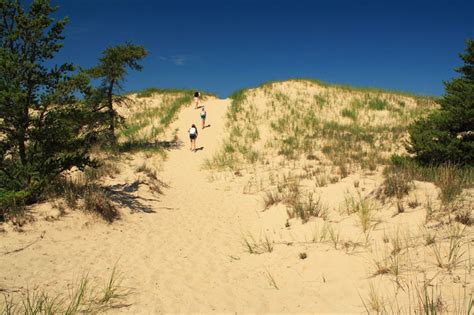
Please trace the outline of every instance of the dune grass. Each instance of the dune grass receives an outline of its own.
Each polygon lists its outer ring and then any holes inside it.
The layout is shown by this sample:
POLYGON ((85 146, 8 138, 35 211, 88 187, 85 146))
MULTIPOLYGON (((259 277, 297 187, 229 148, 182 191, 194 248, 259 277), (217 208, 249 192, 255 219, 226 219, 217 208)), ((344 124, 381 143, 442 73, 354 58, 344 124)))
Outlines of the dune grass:
POLYGON ((126 123, 119 129, 119 139, 123 139, 119 142, 129 143, 138 142, 147 142, 156 140, 159 136, 163 134, 166 129, 177 116, 177 114, 182 107, 191 103, 192 95, 181 95, 183 94, 171 95, 166 94, 162 102, 154 106, 143 103, 140 110, 134 112, 134 114, 127 118, 126 123))
POLYGON ((441 207, 434 210, 431 199, 426 206, 426 221, 430 220, 433 216, 435 211, 442 215, 454 215, 455 220, 469 226, 472 222, 471 215, 471 199, 464 203, 462 194, 464 190, 472 189, 474 182, 474 168, 471 166, 459 166, 450 164, 426 166, 420 165, 410 158, 394 155, 391 160, 391 164, 384 171, 385 180, 384 185, 378 195, 383 201, 385 197, 396 197, 399 203, 409 192, 413 188, 415 180, 431 182, 439 188, 438 198, 441 202, 441 207))
MULTIPOLYGON (((227 116, 227 135, 218 154, 207 161, 207 167, 223 170, 239 170, 239 178, 246 170, 251 180, 263 182, 263 189, 253 191, 262 192, 263 208, 276 213, 282 208, 271 208, 279 204, 286 205, 288 217, 285 227, 290 234, 302 225, 294 225, 293 220, 300 220, 315 229, 310 243, 323 243, 350 255, 355 249, 370 261, 374 260, 374 267, 368 276, 382 282, 392 282, 398 295, 405 295, 398 305, 395 297, 378 293, 375 285, 369 288, 369 297, 362 300, 368 312, 405 313, 419 312, 431 314, 454 310, 437 291, 431 291, 432 284, 420 285, 419 277, 428 273, 440 275, 446 279, 454 275, 465 274, 465 280, 455 280, 467 285, 471 279, 470 244, 472 240, 471 221, 472 202, 468 194, 472 186, 472 169, 456 167, 452 165, 420 166, 396 155, 404 152, 408 125, 437 107, 434 98, 378 90, 331 85, 307 80, 294 80, 290 82, 270 82, 254 89, 240 90, 232 95, 233 101, 227 116), (323 206, 316 196, 332 190, 323 188, 348 177, 339 185, 349 187, 344 203, 337 214, 323 206), (412 234, 408 223, 407 230, 398 230, 399 225, 420 217, 424 226, 421 235, 412 234), (437 198, 431 192, 421 197, 417 181, 433 182, 439 190, 437 198), (410 284, 407 279, 412 276, 418 277, 418 283, 410 284), (465 233, 458 233, 455 226, 462 226, 465 233), (382 185, 378 177, 383 171, 384 179, 382 185), (398 228, 385 234, 393 225, 398 228), (368 183, 375 179, 375 187, 368 183), (441 308, 439 300, 445 303, 441 308)), ((249 253, 269 252, 261 249, 261 241, 248 239, 244 243, 249 253)), ((472 309, 472 298, 456 299, 462 309, 472 309)), ((304 240, 294 241, 308 244, 306 235, 304 240)))
POLYGON ((88 275, 84 275, 75 283, 71 284, 72 289, 66 289, 62 291, 67 293, 50 293, 43 288, 37 287, 25 291, 20 293, 4 294, 2 299, 0 299, 0 314, 5 315, 27 314, 31 315, 36 314, 81 314, 79 313, 95 314, 129 306, 125 301, 128 295, 133 294, 131 290, 122 286, 123 276, 117 272, 115 266, 102 289, 98 284, 90 282, 88 275))
POLYGON ((61 177, 56 180, 51 187, 47 195, 52 198, 63 197, 68 208, 75 209, 80 209, 86 212, 92 213, 97 215, 108 223, 111 223, 120 217, 120 213, 111 199, 105 188, 98 184, 96 180, 98 175, 88 175, 89 173, 79 174, 73 177, 61 177))
POLYGON ((127 92, 126 95, 130 95, 135 94, 137 95, 137 98, 147 98, 151 97, 156 94, 180 94, 189 95, 193 96, 194 92, 197 90, 201 91, 201 93, 204 97, 208 96, 217 97, 217 95, 211 92, 207 91, 203 91, 199 89, 182 89, 164 88, 150 87, 144 89, 140 91, 135 91, 127 92))
POLYGON ((248 253, 253 254, 257 254, 270 253, 273 251, 274 247, 273 241, 269 238, 266 234, 258 240, 252 235, 249 232, 247 235, 243 237, 243 243, 244 247, 248 253))
POLYGON ((375 171, 379 165, 388 164, 390 155, 403 149, 403 143, 397 141, 406 135, 406 128, 411 121, 435 107, 434 102, 428 98, 371 89, 357 89, 326 84, 314 81, 296 79, 289 82, 268 82, 255 89, 237 91, 231 95, 232 103, 227 116, 227 128, 229 132, 220 151, 205 164, 210 168, 235 170, 245 165, 263 163, 273 156, 278 155, 289 161, 300 161, 310 157, 318 156, 319 151, 338 171, 339 177, 343 178, 358 169, 375 171), (285 89, 290 83, 293 91, 285 89), (257 107, 256 102, 264 103, 257 107))
POLYGON ((323 204, 320 198, 315 199, 311 193, 305 198, 299 196, 293 199, 289 205, 287 209, 288 216, 291 218, 296 217, 301 219, 304 224, 312 217, 326 218, 328 211, 327 207, 323 204))
MULTIPOLYGON (((272 80, 265 82, 255 87, 246 88, 248 89, 271 86, 275 84, 283 83, 288 82, 306 82, 324 87, 331 88, 335 88, 346 91, 355 92, 382 93, 392 94, 396 95, 416 98, 422 100, 427 100, 431 101, 437 99, 437 97, 417 94, 409 92, 402 91, 390 89, 384 89, 376 87, 372 87, 356 86, 348 84, 329 83, 318 79, 310 78, 290 78, 283 80, 272 80)), ((232 98, 233 93, 229 98, 232 98)))

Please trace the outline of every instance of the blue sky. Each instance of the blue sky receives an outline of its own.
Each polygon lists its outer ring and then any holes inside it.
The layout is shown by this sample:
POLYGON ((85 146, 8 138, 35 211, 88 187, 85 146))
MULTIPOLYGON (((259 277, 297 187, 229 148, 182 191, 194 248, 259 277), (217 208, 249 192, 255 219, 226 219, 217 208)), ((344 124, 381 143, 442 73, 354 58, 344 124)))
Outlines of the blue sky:
POLYGON ((65 45, 56 62, 70 61, 85 67, 94 66, 104 48, 128 41, 145 46, 150 55, 143 61, 144 71, 131 73, 124 84, 125 91, 138 90, 148 87, 169 88, 197 88, 214 92, 223 97, 240 88, 254 86, 269 80, 280 80, 295 77, 309 77, 329 82, 392 89, 428 95, 443 95, 443 81, 457 76, 453 69, 462 64, 458 54, 465 49, 465 39, 474 37, 474 1, 375 1, 237 0, 164 1, 142 0, 53 0, 59 7, 58 16, 68 16, 70 20, 65 32, 65 45))

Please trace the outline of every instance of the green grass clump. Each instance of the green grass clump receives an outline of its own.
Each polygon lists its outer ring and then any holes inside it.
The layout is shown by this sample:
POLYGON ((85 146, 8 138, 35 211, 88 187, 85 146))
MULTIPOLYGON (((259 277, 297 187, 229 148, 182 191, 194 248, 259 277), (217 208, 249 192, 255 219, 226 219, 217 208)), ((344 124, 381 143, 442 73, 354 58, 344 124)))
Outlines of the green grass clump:
POLYGON ((341 116, 349 118, 355 121, 357 120, 357 112, 354 108, 348 109, 349 108, 344 108, 341 112, 341 116))
POLYGON ((229 170, 233 170, 237 169, 239 164, 240 164, 240 160, 237 159, 235 154, 233 153, 236 151, 229 152, 225 151, 221 151, 216 154, 210 159, 207 159, 204 163, 204 167, 207 169, 229 170))
POLYGON ((387 101, 377 97, 377 98, 370 99, 368 103, 368 108, 372 110, 382 110, 387 109, 388 106, 388 102, 387 101))
POLYGON ((192 98, 190 97, 192 96, 184 96, 179 98, 178 98, 171 103, 167 108, 160 120, 160 125, 164 128, 168 127, 170 123, 171 123, 182 106, 190 103, 192 98))
POLYGON ((458 195, 460 195, 464 187, 470 186, 468 182, 472 182, 472 167, 470 170, 471 174, 462 172, 462 168, 458 166, 449 163, 444 165, 439 166, 436 170, 436 174, 434 180, 435 185, 439 187, 441 192, 439 197, 444 204, 450 203, 454 201, 458 195))
POLYGON ((227 113, 227 118, 231 123, 239 118, 237 116, 242 110, 242 104, 245 100, 245 90, 241 90, 234 92, 230 97, 232 100, 232 102, 228 112, 227 113))

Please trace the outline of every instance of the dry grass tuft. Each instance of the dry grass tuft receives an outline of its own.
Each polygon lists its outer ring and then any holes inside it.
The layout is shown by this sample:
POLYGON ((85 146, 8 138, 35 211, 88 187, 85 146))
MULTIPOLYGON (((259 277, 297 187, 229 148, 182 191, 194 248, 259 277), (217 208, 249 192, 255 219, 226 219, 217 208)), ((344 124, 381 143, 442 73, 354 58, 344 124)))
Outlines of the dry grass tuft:
POLYGON ((115 266, 105 285, 102 289, 98 289, 97 285, 91 284, 87 275, 83 276, 78 283, 74 284, 74 288, 69 290, 69 294, 52 294, 41 288, 28 289, 23 293, 9 295, 5 294, 3 299, 0 303, 0 314, 8 315, 21 314, 80 314, 84 313, 91 314, 103 313, 111 310, 130 306, 122 302, 133 292, 121 285, 122 276, 118 274, 115 266))
POLYGON ((315 201, 313 198, 313 194, 309 193, 306 200, 300 198, 294 199, 287 209, 287 213, 290 218, 296 217, 300 218, 305 224, 311 217, 319 217, 324 219, 327 218, 328 212, 328 208, 322 204, 320 196, 315 201))
POLYGON ((261 239, 257 241, 251 234, 247 234, 249 235, 243 237, 243 243, 246 250, 251 254, 262 254, 267 252, 269 253, 273 251, 274 247, 273 245, 273 241, 270 240, 266 234, 262 239, 261 239))
POLYGON ((117 209, 114 204, 110 201, 106 192, 103 188, 95 185, 88 185, 85 189, 83 196, 85 210, 99 215, 105 220, 109 223, 111 223, 120 217, 120 215, 117 209))

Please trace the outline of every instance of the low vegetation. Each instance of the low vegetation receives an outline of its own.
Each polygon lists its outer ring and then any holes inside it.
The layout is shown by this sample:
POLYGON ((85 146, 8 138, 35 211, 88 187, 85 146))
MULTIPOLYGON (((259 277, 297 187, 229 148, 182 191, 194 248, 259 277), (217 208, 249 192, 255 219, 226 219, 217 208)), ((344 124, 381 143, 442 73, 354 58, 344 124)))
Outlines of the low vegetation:
POLYGON ((0 314, 6 315, 25 314, 58 314, 101 313, 112 310, 127 307, 125 300, 133 291, 122 286, 122 276, 118 274, 115 267, 105 284, 101 289, 97 284, 91 282, 87 275, 82 277, 68 289, 64 289, 64 292, 68 291, 68 294, 63 293, 53 294, 40 287, 32 288, 20 293, 12 294, 3 294, 0 300, 0 314))
POLYGON ((161 150, 164 148, 158 145, 152 146, 164 133, 177 116, 177 114, 183 106, 190 104, 192 99, 192 91, 173 92, 166 92, 154 93, 155 97, 151 99, 142 99, 137 97, 134 101, 134 109, 133 114, 129 115, 126 122, 119 128, 119 148, 123 151, 129 151, 133 149, 144 150, 148 144, 150 149, 161 150))
POLYGON ((230 96, 233 100, 227 116, 227 129, 229 133, 220 152, 207 162, 207 167, 211 168, 235 170, 249 165, 265 165, 276 157, 282 166, 291 161, 301 163, 313 161, 332 165, 339 175, 340 179, 360 169, 371 171, 375 171, 378 165, 387 164, 391 155, 403 150, 403 143, 395 141, 407 135, 407 126, 424 112, 435 107, 434 102, 428 98, 392 94, 385 92, 327 85, 305 80, 293 80, 265 84, 256 89, 239 91, 230 96))

